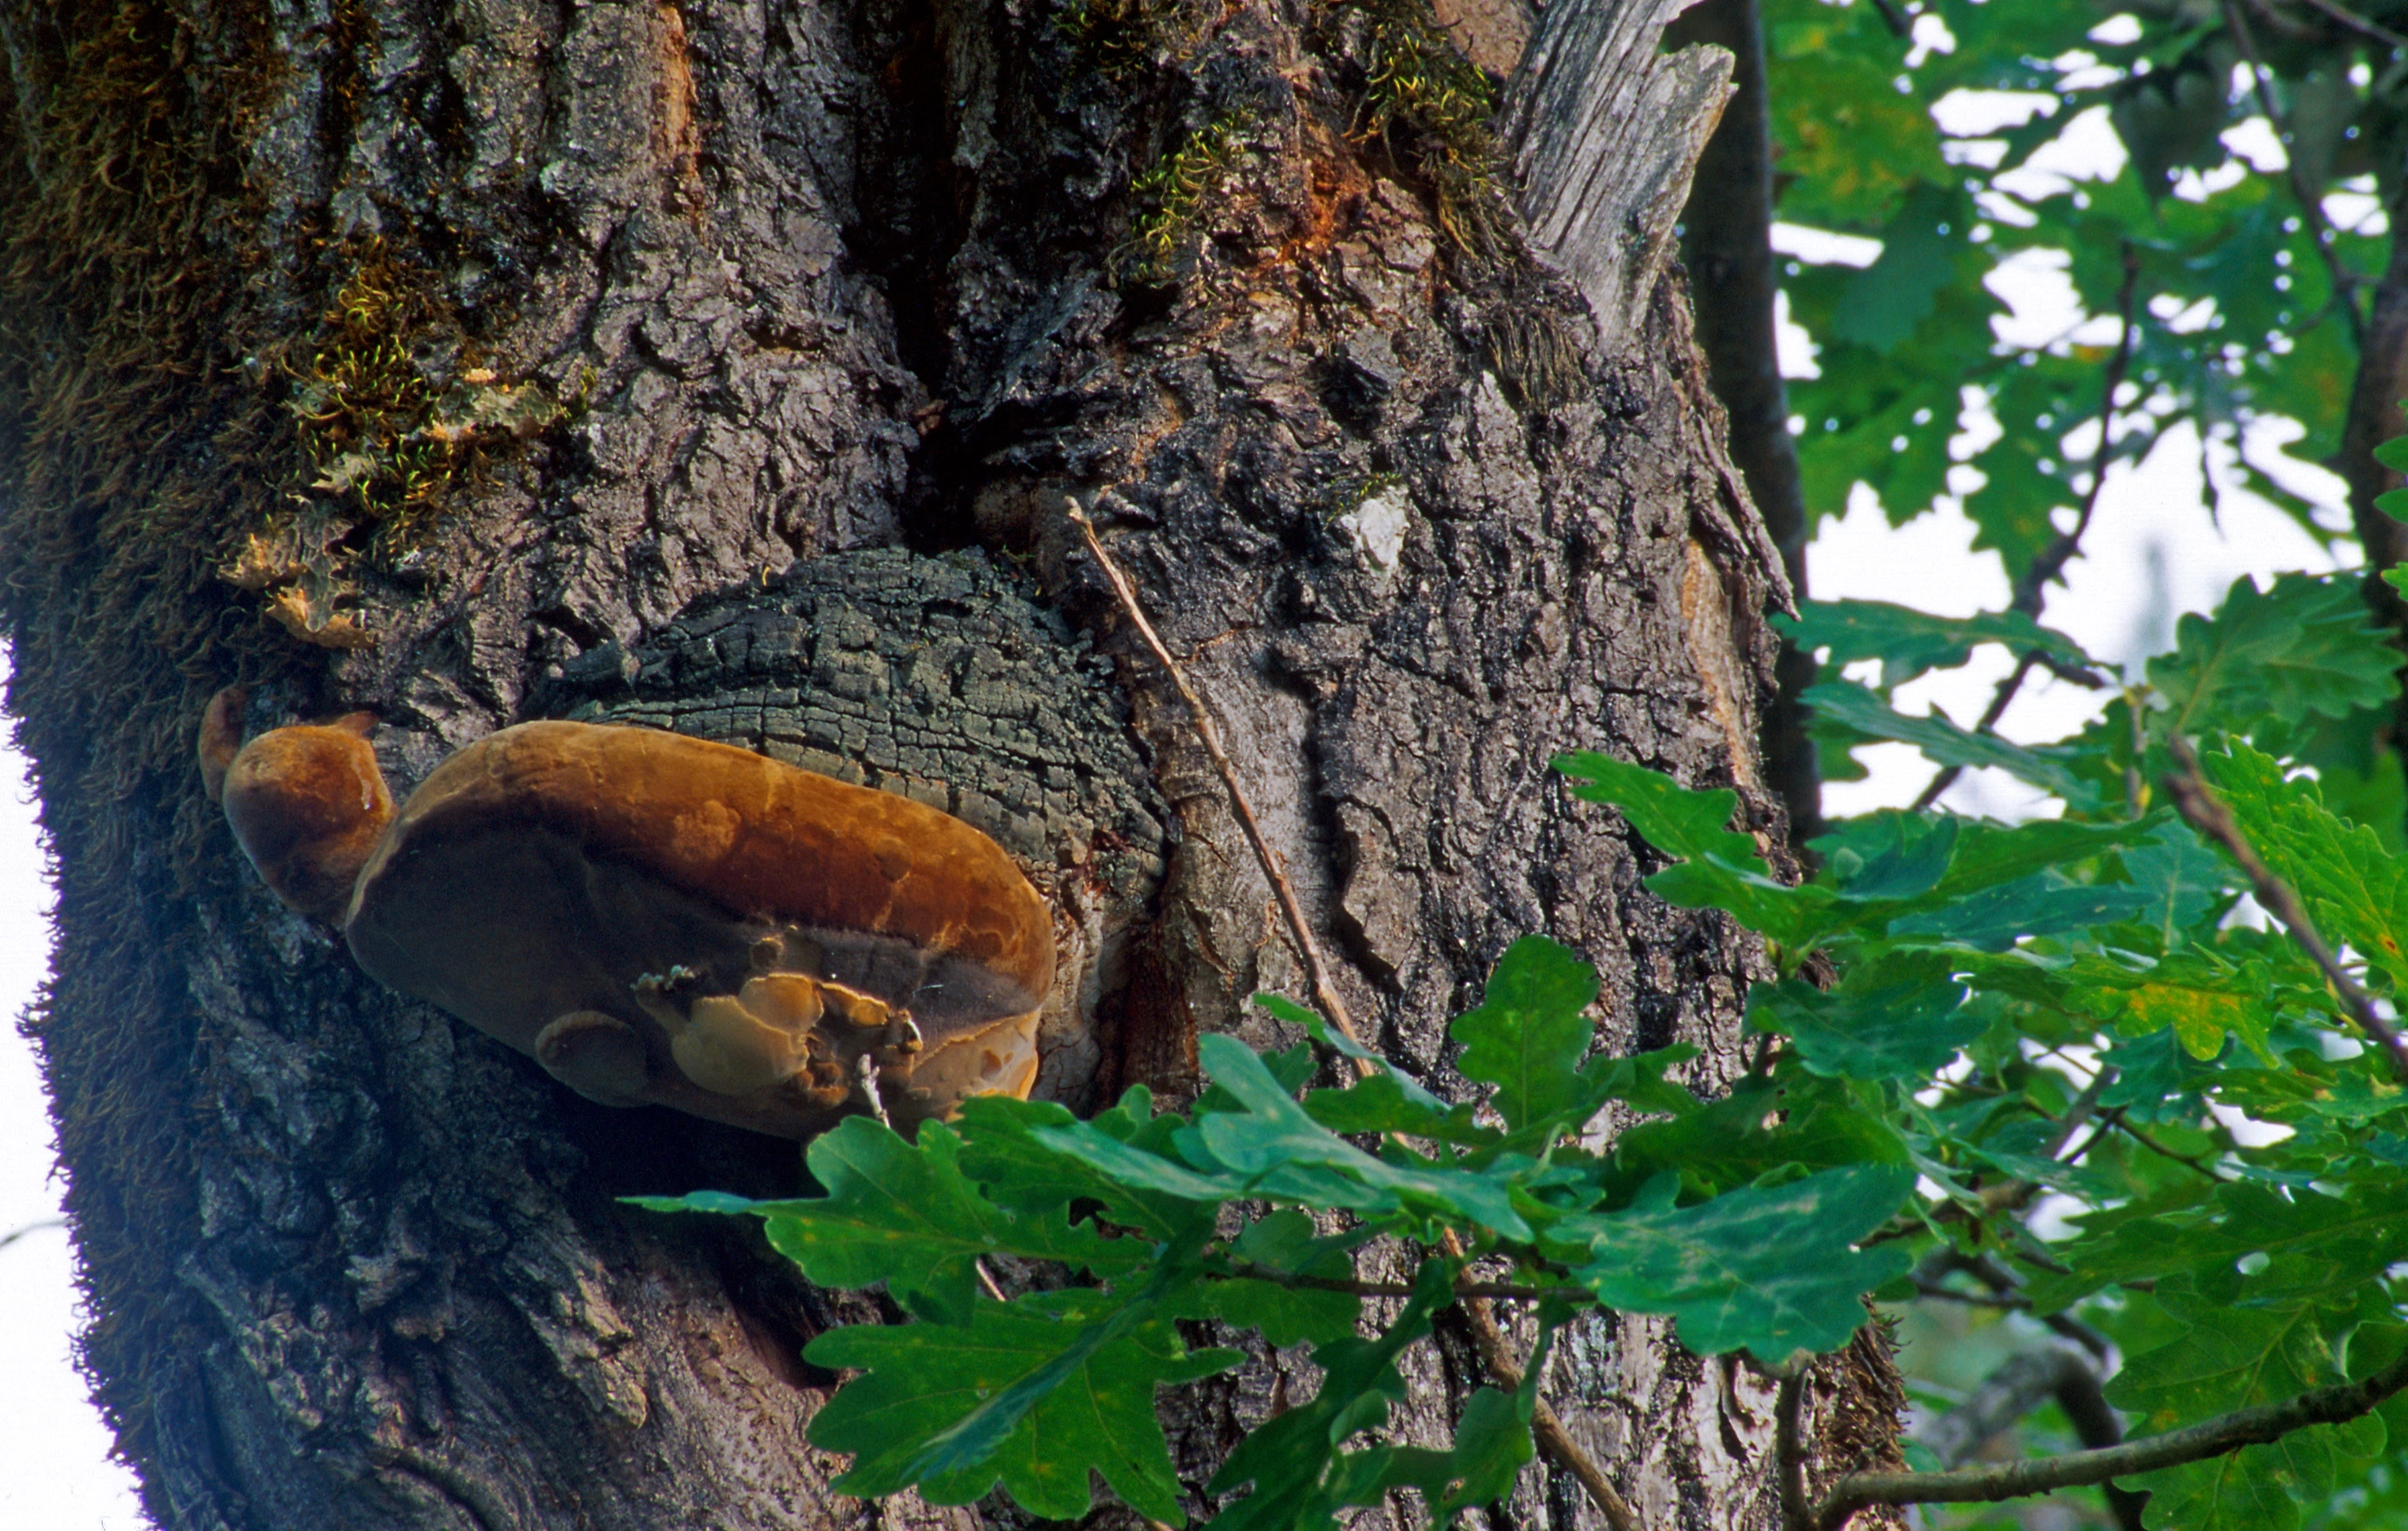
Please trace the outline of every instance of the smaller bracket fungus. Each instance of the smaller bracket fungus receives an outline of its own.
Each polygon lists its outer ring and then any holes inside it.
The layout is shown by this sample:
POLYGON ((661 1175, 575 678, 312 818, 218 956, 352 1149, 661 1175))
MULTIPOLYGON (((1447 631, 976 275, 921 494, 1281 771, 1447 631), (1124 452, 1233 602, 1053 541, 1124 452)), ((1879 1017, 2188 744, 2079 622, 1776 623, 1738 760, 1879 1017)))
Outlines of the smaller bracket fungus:
POLYGON ((223 808, 236 836, 269 887, 289 906, 310 918, 340 920, 357 877, 394 816, 393 804, 366 737, 375 720, 363 712, 322 725, 298 725, 274 730, 237 749, 241 693, 229 689, 211 699, 198 748, 206 789, 223 808))
MULTIPOLYGON (((355 960, 385 984, 439 1006, 530 1056, 580 1094, 609 1105, 660 1104, 778 1136, 807 1138, 853 1109, 878 1110, 905 1130, 981 1092, 1025 1095, 1036 1077, 1038 1018, 1055 962, 1052 911, 1002 850, 980 832, 934 808, 783 765, 740 748, 642 728, 556 722, 509 727, 454 752, 394 812, 359 727, 280 728, 246 744, 223 768, 228 819, 270 887, 296 909, 340 920, 355 960)), ((222 754, 226 728, 214 710, 202 752, 222 754)))

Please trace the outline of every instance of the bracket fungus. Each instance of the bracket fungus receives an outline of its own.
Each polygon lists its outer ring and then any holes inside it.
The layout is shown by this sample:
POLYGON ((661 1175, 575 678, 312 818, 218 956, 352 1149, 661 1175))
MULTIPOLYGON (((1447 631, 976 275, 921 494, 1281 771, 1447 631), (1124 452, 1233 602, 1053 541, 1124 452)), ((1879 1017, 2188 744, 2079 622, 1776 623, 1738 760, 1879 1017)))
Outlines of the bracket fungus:
POLYGON ((1038 1069, 1037 1027, 1054 966, 1053 912, 1004 851, 978 829, 921 803, 793 767, 738 747, 639 727, 547 721, 509 727, 455 751, 394 811, 357 720, 266 732, 231 753, 233 706, 220 698, 202 732, 203 774, 221 784, 229 823, 271 889, 295 910, 338 921, 359 965, 389 986, 436 1004, 530 1056, 578 1093, 610 1105, 660 1104, 768 1134, 805 1138, 852 1109, 877 1109, 905 1130, 982 1092, 1025 1095, 1038 1069))

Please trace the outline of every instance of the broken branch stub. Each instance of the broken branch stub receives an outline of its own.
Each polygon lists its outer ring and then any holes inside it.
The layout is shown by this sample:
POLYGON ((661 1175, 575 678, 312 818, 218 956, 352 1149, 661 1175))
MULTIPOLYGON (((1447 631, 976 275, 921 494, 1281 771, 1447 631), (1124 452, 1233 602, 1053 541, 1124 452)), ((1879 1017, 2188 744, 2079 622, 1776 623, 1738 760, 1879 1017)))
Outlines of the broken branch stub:
POLYGON ((1025 1095, 1037 1072, 1037 1025, 1054 966, 1052 911, 998 845, 969 825, 924 805, 783 765, 740 748, 642 728, 537 722, 503 730, 448 757, 398 810, 361 814, 351 780, 330 769, 331 735, 349 740, 373 777, 365 739, 340 729, 280 728, 247 744, 226 769, 226 802, 239 838, 281 897, 303 909, 270 868, 301 860, 320 869, 307 911, 340 917, 354 958, 381 982, 446 1009, 535 1059, 579 1093, 611 1105, 660 1104, 781 1137, 807 1138, 853 1109, 879 1109, 906 1130, 979 1093, 1025 1095), (349 856, 348 901, 328 905, 322 884, 349 856), (235 820, 236 788, 257 777, 259 810, 235 820))

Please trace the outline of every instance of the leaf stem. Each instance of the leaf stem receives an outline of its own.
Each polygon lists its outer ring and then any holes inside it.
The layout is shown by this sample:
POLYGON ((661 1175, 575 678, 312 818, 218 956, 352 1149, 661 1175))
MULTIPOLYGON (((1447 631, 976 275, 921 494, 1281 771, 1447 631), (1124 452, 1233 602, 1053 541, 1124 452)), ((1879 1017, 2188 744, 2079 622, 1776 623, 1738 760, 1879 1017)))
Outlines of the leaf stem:
POLYGON ((2350 974, 2318 933, 2298 893, 2264 864, 2231 814, 2204 780, 2192 744, 2179 733, 2169 733, 2166 746, 2183 770, 2164 776, 2162 783, 2186 822, 2222 845, 2248 877, 2259 903, 2283 925, 2330 982, 2356 1022, 2389 1056, 2401 1080, 2408 1082, 2408 1045, 2381 1014, 2373 998, 2350 974))
MULTIPOLYGON (((2408 50, 2408 36, 2375 22, 2329 0, 2300 0, 2310 8, 2320 12, 2338 25, 2392 48, 2408 50)), ((2262 0, 2252 0, 2251 8, 2264 15, 2269 13, 2262 0)))
POLYGON ((2315 1389, 2281 1402, 2235 1410, 2178 1430, 2117 1446, 1995 1466, 1942 1472, 1858 1472, 1840 1478, 1808 1524, 1817 1531, 1842 1531, 1856 1510, 1879 1504, 1996 1502, 2066 1487, 2087 1485, 2225 1454, 2249 1445, 2265 1443, 2311 1425, 2344 1423, 2362 1416, 2408 1385, 2408 1354, 2362 1380, 2315 1389))
POLYGON ((2101 1121, 2112 1125, 2144 1148, 2161 1157, 2181 1165, 2212 1180, 2222 1183, 2233 1178, 2220 1174, 2198 1156, 2183 1154, 2161 1144, 2131 1123, 2124 1107, 2116 1107, 2102 1114, 2101 1121))
MULTIPOLYGON (((2030 1299, 2020 1291, 2021 1278, 1995 1255, 1986 1252, 1971 1255, 1944 1246, 1921 1261, 1912 1277, 1920 1296, 2028 1311, 2032 1306, 2030 1299), (1941 1284, 1942 1276, 1956 1271, 1967 1273, 1991 1289, 1988 1295, 1959 1292, 1941 1284)), ((2043 1315, 2038 1320, 2058 1335, 2081 1346, 2105 1366, 2112 1367, 2114 1346, 2101 1332, 2064 1312, 2043 1315)))

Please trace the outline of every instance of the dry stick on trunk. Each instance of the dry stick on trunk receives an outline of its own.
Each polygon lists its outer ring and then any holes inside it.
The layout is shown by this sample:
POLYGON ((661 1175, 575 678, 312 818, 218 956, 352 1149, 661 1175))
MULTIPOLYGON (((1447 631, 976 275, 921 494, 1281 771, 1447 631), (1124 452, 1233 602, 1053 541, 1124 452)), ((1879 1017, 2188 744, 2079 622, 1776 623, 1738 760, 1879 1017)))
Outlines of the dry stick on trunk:
POLYGON ((2298 894, 2263 863, 2227 808, 2208 787, 2190 742, 2179 734, 2170 734, 2167 746, 2183 771, 2166 775, 2162 782, 2185 820, 2227 849, 2249 879, 2258 900, 2282 924, 2334 987, 2357 1023, 2386 1052, 2403 1082, 2408 1082, 2408 1042, 2383 1018, 2372 996, 2352 977, 2320 936, 2298 894))
MULTIPOLYGON (((2073 524, 2035 557, 2014 587, 2008 609, 2037 619, 2046 601, 2046 587, 2078 553, 2100 498, 2112 455, 2115 396, 2127 377, 2135 345, 2136 299, 2139 266, 2136 250, 2128 240, 2122 246, 2122 280, 2117 299, 2121 330, 2116 347, 2106 364, 2098 419, 2101 436, 2092 457, 2089 482, 2073 524)), ((2035 653, 2024 655, 2001 682, 1971 732, 1978 734, 1992 730, 2041 658, 2035 653)), ((1926 810, 1963 774, 1961 765, 1944 767, 1914 800, 1911 811, 1926 810)))
MULTIPOLYGON (((1280 905, 1320 1007, 1342 1035, 1361 1047, 1362 1043, 1278 855, 1263 834, 1208 709, 1148 620, 1126 576, 1104 548, 1083 508, 1073 499, 1068 514, 1125 611, 1188 708, 1197 735, 1221 779, 1243 831, 1280 905)), ((1535 1399, 1532 1428, 1540 1447, 1578 1480, 1614 1531, 1639 1531, 1636 1513, 1542 1399, 1535 1399)), ((1458 1296, 1484 1363, 1507 1390, 1517 1389, 1524 1380, 1523 1366, 1511 1356, 1485 1296, 1458 1296)), ((1442 1249, 1449 1258, 1461 1259, 1466 1251, 1452 1230, 1444 1230, 1442 1249)), ((1377 1072, 1369 1061, 1355 1060, 1357 1074, 1368 1079, 1377 1072)))
POLYGON ((1998 1502, 2063 1488, 2104 1483, 2112 1480, 2222 1455, 2249 1445, 2270 1442, 2300 1428, 2355 1420, 2408 1387, 2408 1355, 2363 1379, 2315 1389, 2281 1402, 2235 1410, 2188 1427, 2114 1447, 1983 1467, 1943 1472, 1858 1472, 1842 1477, 1823 1501, 1812 1524, 1815 1531, 1841 1531, 1856 1510, 1879 1504, 1998 1502))

